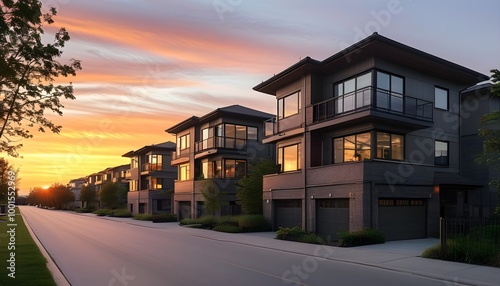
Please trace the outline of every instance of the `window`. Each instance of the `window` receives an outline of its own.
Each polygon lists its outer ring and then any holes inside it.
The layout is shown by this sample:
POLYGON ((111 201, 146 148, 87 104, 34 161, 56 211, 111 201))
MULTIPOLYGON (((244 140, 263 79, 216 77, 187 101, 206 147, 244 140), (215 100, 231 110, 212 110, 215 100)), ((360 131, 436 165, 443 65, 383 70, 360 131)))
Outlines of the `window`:
POLYGON ((177 155, 180 155, 181 151, 186 149, 190 148, 190 134, 186 134, 177 138, 177 145, 176 147, 177 151, 177 155))
POLYGON ((293 171, 302 169, 301 168, 300 154, 300 149, 301 143, 293 145, 278 148, 278 164, 280 164, 282 172, 293 171))
POLYGON ((278 118, 281 119, 300 113, 301 105, 301 95, 300 91, 298 91, 278 100, 278 118))
POLYGON ((161 155, 149 155, 149 158, 148 158, 150 165, 150 170, 153 171, 162 171, 162 160, 163 156, 161 155))
POLYGON ((334 96, 337 98, 335 106, 336 113, 341 113, 353 110, 361 107, 370 105, 371 101, 371 89, 370 89, 372 78, 372 71, 355 77, 336 84, 334 88, 334 96))
POLYGON ((334 163, 351 162, 357 161, 368 160, 371 158, 371 132, 358 134, 342 137, 334 139, 334 163))
POLYGON ((247 127, 247 139, 250 140, 258 140, 258 128, 256 127, 247 127))
POLYGON ((245 176, 246 174, 246 161, 244 160, 236 160, 226 159, 225 162, 225 168, 224 175, 225 173, 225 178, 241 178, 245 176))
POLYGON ((138 157, 133 157, 131 160, 131 169, 138 168, 138 157))
POLYGON ((449 164, 449 158, 448 154, 449 146, 449 142, 441 141, 437 141, 436 139, 435 144, 435 159, 434 161, 435 165, 446 166, 450 165, 449 164))
POLYGON ((151 178, 152 182, 152 187, 150 187, 154 190, 159 190, 163 189, 163 179, 161 178, 153 178, 155 177, 151 178))
POLYGON ((377 149, 376 158, 380 159, 395 160, 404 160, 404 136, 402 135, 391 134, 382 132, 377 132, 377 149))
POLYGON ((376 105, 377 107, 394 111, 403 112, 403 102, 404 84, 404 80, 402 77, 378 71, 377 70, 377 88, 376 105))
POLYGON ((179 179, 180 181, 189 180, 190 178, 190 168, 189 164, 182 164, 184 165, 179 165, 179 179))
POLYGON ((448 99, 449 101, 448 94, 448 90, 443 88, 435 87, 435 108, 446 110, 448 110, 448 99))
POLYGON ((136 180, 131 180, 129 186, 129 190, 132 191, 138 191, 138 181, 136 180))

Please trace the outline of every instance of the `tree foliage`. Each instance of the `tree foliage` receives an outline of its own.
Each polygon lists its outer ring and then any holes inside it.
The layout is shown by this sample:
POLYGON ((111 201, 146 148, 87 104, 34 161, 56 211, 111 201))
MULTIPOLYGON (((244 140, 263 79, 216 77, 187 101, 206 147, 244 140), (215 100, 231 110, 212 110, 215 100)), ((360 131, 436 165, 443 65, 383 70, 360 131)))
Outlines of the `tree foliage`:
MULTIPOLYGON (((478 162, 491 166, 495 169, 500 171, 500 111, 496 110, 483 116, 482 121, 483 127, 479 129, 479 135, 483 136, 484 139, 483 144, 483 154, 478 158, 478 162)), ((490 90, 491 95, 499 98, 500 101, 500 71, 496 68, 490 72, 492 72, 491 80, 493 84, 490 90)), ((497 189, 498 193, 500 199, 500 180, 491 180, 490 184, 497 189)), ((496 213, 500 214, 500 200, 496 209, 496 213)))
POLYGON ((93 187, 94 186, 88 185, 82 188, 80 192, 80 200, 87 203, 87 204, 85 205, 90 206, 93 201, 96 201, 96 193, 93 187))
POLYGON ((249 174, 239 181, 237 187, 237 197, 242 208, 243 213, 248 214, 262 214, 263 206, 263 176, 267 174, 277 173, 280 170, 273 160, 265 159, 267 160, 260 160, 252 162, 249 167, 249 174))
POLYGON ((35 0, 0 0, 0 103, 0 151, 4 151, 15 157, 19 156, 17 150, 22 147, 20 140, 33 137, 30 131, 35 127, 41 132, 48 130, 57 133, 63 128, 46 118, 45 111, 50 111, 61 116, 63 107, 60 98, 75 99, 71 83, 67 85, 55 84, 56 78, 76 75, 76 71, 81 69, 80 61, 71 58, 69 65, 60 63, 56 59, 62 56, 62 49, 70 37, 67 31, 63 28, 56 32, 54 42, 47 44, 42 44, 43 24, 53 24, 53 18, 56 14, 55 8, 51 8, 48 13, 43 14, 41 1, 35 0))
POLYGON ((123 205, 126 201, 127 195, 127 191, 125 187, 120 183, 116 183, 108 182, 102 188, 99 195, 101 201, 104 207, 109 208, 117 208, 123 205))
POLYGON ((13 182, 16 189, 16 198, 17 196, 17 187, 19 184, 20 180, 17 176, 19 174, 19 170, 14 168, 15 167, 8 162, 8 161, 3 158, 0 158, 0 203, 6 203, 8 198, 9 188, 9 181, 11 181, 11 178, 14 177, 14 181, 13 182), (9 176, 9 171, 13 171, 16 175, 16 176, 9 176))
POLYGON ((209 215, 215 215, 217 211, 221 209, 224 204, 221 190, 213 179, 208 179, 203 182, 202 193, 204 199, 204 203, 205 209, 209 215))
POLYGON ((38 187, 33 189, 28 196, 28 203, 34 205, 39 205, 45 207, 59 209, 63 209, 67 208, 67 204, 74 202, 75 198, 73 193, 69 187, 61 184, 56 183, 51 186, 47 189, 43 189, 38 187))

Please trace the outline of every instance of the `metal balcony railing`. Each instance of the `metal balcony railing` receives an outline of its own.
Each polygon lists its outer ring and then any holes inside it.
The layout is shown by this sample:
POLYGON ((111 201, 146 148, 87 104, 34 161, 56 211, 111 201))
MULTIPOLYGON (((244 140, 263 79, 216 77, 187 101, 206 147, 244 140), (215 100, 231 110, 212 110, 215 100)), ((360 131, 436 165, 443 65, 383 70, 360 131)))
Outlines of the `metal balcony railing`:
POLYGON ((396 114, 421 120, 429 121, 433 121, 433 102, 424 100, 385 90, 372 87, 367 87, 341 96, 335 97, 313 105, 313 122, 319 122, 330 119, 338 115, 369 109, 381 111, 396 114))
POLYGON ((210 149, 219 148, 231 149, 240 150, 246 150, 247 139, 242 139, 227 137, 215 136, 204 140, 196 142, 195 148, 195 152, 199 152, 210 149))

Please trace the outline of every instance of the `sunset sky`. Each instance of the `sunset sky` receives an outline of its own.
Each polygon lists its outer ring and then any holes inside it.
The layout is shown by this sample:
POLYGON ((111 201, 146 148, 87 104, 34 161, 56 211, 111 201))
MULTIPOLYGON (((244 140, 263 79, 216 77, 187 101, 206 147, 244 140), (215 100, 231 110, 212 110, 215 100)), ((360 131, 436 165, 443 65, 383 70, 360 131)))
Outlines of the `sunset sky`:
POLYGON ((70 58, 81 59, 83 69, 75 77, 62 80, 74 84, 76 101, 64 101, 64 117, 50 116, 56 123, 63 126, 61 134, 37 133, 33 139, 21 141, 25 145, 20 151, 22 159, 8 157, 9 162, 20 168, 22 194, 27 194, 31 188, 69 181, 110 167, 130 163, 120 155, 144 146, 174 139, 165 129, 193 115, 203 115, 219 107, 237 104, 275 114, 275 102, 274 97, 254 92, 251 88, 307 56, 321 61, 376 31, 384 36, 488 75, 493 68, 500 68, 500 0, 468 1, 447 0, 439 1, 388 0, 346 1, 319 0, 311 1, 284 0, 278 1, 210 0, 176 1, 154 0, 143 1, 121 0, 84 1, 80 0, 41 0, 45 7, 56 6, 58 12, 54 24, 46 28, 48 37, 55 28, 64 27, 70 32, 71 40, 64 48, 63 62, 70 58))

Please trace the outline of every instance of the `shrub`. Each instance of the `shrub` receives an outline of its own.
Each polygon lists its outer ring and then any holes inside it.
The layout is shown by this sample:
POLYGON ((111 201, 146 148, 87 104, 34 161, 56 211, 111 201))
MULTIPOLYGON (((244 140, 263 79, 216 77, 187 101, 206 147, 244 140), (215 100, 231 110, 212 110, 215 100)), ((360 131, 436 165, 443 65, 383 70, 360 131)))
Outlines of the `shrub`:
POLYGON ((277 240, 278 239, 287 240, 291 240, 295 241, 300 237, 308 233, 301 228, 296 226, 290 228, 279 227, 277 232, 276 230, 277 237, 276 235, 277 240))
POLYGON ((259 215, 240 215, 238 221, 238 226, 246 231, 266 231, 270 229, 270 225, 264 217, 265 216, 259 215))
POLYGON ((134 214, 133 217, 133 219, 137 220, 148 221, 152 221, 153 217, 153 215, 151 214, 134 214))
POLYGON ((177 221, 177 219, 176 215, 172 214, 164 213, 166 214, 157 214, 153 215, 152 222, 154 223, 169 222, 173 222, 177 221))
POLYGON ((78 208, 74 209, 75 212, 80 213, 92 213, 93 210, 92 209, 84 208, 78 208))
POLYGON ((218 224, 227 224, 237 226, 239 225, 239 216, 224 216, 219 218, 218 219, 218 224))
POLYGON ((309 233, 303 230, 302 228, 296 226, 291 228, 286 228, 280 227, 276 233, 277 234, 276 239, 286 240, 306 243, 319 244, 326 244, 326 242, 318 235, 314 233, 309 233))
POLYGON ((96 214, 98 216, 106 216, 110 214, 112 214, 112 210, 108 209, 98 209, 92 212, 92 213, 96 214))
POLYGON ((339 233, 340 238, 338 242, 338 246, 344 247, 348 247, 365 245, 376 244, 385 242, 385 238, 383 234, 378 230, 367 228, 359 231, 343 232, 339 233))
POLYGON ((179 222, 179 225, 184 226, 188 225, 193 224, 192 219, 188 218, 183 218, 185 219, 181 219, 179 222))
POLYGON ((109 216, 118 217, 132 217, 132 214, 126 209, 117 209, 110 212, 112 213, 107 215, 109 216))
POLYGON ((234 224, 229 224, 223 223, 225 224, 219 224, 215 226, 212 230, 221 232, 232 233, 238 233, 243 232, 243 229, 241 227, 233 225, 234 224))

